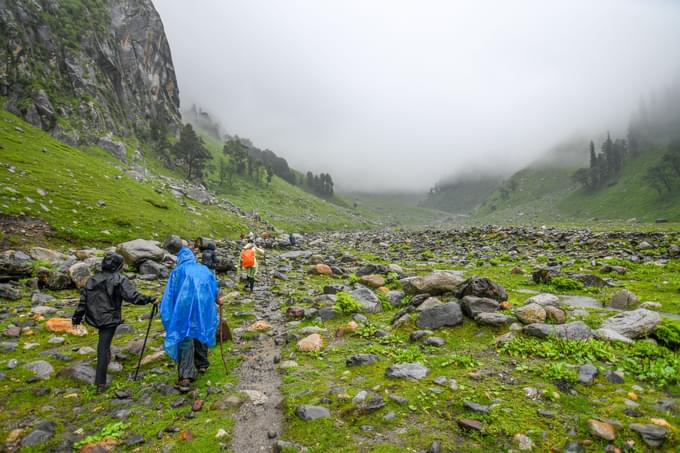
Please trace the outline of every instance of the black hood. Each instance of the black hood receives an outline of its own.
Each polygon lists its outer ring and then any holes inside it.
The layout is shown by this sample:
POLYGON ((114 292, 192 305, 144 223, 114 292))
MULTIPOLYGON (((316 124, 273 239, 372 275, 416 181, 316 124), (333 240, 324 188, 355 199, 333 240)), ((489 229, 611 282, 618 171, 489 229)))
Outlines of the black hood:
POLYGON ((109 272, 116 272, 120 270, 123 266, 124 262, 124 258, 120 255, 115 253, 111 253, 106 255, 103 259, 101 267, 102 271, 109 272))

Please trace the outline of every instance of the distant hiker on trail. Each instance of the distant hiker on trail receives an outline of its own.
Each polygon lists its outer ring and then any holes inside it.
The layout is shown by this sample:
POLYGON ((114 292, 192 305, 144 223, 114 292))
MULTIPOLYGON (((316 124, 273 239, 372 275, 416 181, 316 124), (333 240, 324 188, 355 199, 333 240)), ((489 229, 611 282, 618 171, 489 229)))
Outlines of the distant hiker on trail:
POLYGON ((95 383, 99 394, 107 389, 106 376, 109 363, 111 358, 110 348, 117 327, 123 323, 122 314, 122 300, 138 305, 142 305, 154 302, 156 298, 152 296, 146 296, 139 293, 126 277, 119 273, 124 264, 124 257, 115 253, 110 253, 104 257, 101 266, 103 271, 90 278, 80 292, 80 301, 72 318, 72 322, 74 326, 80 325, 83 319, 92 326, 98 329, 99 335, 95 383))
POLYGON ((289 243, 292 247, 296 246, 296 239, 294 233, 290 233, 288 239, 289 239, 289 243))
POLYGON ((214 271, 218 261, 216 254, 216 248, 215 243, 209 242, 206 249, 202 251, 202 261, 201 259, 202 264, 209 268, 209 269, 214 271))
POLYGON ((239 268, 241 272, 244 268, 246 271, 246 289, 247 287, 252 293, 254 289, 255 277, 257 273, 257 254, 264 256, 265 251, 255 245, 252 239, 248 239, 247 243, 241 251, 239 268))
POLYGON ((165 249, 177 256, 177 264, 170 275, 160 305, 160 316, 166 331, 164 350, 178 365, 178 380, 176 386, 181 392, 188 392, 191 387, 191 382, 195 380, 198 372, 205 372, 209 366, 208 355, 208 347, 215 347, 218 322, 217 305, 221 305, 222 301, 219 297, 218 283, 213 273, 205 266, 196 262, 195 254, 187 247, 183 245, 180 237, 172 236, 165 243, 165 249))

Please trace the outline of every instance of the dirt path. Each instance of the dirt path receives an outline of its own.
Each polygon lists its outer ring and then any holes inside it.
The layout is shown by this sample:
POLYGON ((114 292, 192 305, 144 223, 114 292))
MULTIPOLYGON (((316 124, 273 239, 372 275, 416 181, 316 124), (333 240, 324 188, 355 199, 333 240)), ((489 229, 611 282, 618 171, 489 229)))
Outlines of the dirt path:
POLYGON ((283 332, 283 321, 278 308, 278 301, 263 287, 255 287, 255 301, 254 312, 258 320, 266 320, 271 324, 274 335, 262 334, 257 340, 251 341, 251 348, 244 350, 243 361, 236 371, 240 380, 238 390, 251 395, 235 415, 236 422, 231 449, 233 453, 270 452, 273 444, 281 434, 283 416, 281 407, 282 397, 279 388, 282 382, 276 364, 280 357, 280 348, 275 341, 283 332))

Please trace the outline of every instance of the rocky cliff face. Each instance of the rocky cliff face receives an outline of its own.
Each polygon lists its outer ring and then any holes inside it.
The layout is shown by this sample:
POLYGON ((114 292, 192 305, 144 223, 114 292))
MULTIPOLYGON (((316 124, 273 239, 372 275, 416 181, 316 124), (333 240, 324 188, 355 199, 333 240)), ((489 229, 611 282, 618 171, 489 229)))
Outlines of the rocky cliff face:
POLYGON ((178 88, 170 50, 160 17, 150 0, 0 0, 0 95, 5 97, 5 108, 72 144, 98 142, 111 134, 122 136, 134 135, 143 139, 171 132, 180 124, 178 88))

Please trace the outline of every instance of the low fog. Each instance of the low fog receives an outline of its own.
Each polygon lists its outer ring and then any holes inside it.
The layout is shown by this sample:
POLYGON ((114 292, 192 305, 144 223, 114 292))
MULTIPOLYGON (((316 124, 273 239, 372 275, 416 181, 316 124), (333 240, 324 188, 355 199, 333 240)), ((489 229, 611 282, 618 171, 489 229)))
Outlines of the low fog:
POLYGON ((680 2, 670 0, 460 1, 337 0, 245 1, 219 0, 153 0, 163 19, 173 54, 184 109, 196 103, 219 119, 224 132, 250 138, 258 148, 270 148, 297 169, 331 173, 339 190, 425 190, 441 177, 474 169, 509 172, 532 160, 563 139, 576 133, 599 137, 604 129, 622 135, 641 98, 661 91, 680 77, 680 2))

